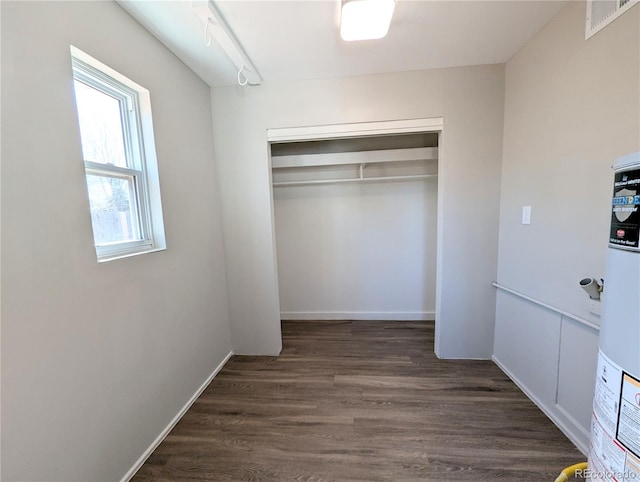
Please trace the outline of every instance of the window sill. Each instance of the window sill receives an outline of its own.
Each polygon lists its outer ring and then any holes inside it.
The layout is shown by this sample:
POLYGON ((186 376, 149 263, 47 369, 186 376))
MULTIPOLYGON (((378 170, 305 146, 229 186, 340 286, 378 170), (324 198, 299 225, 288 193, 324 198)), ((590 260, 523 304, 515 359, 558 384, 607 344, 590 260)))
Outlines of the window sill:
POLYGON ((135 252, 123 253, 105 256, 98 258, 98 262, 101 263, 107 262, 130 257, 146 254, 158 252, 166 250, 166 247, 154 247, 154 248, 136 251, 135 252))

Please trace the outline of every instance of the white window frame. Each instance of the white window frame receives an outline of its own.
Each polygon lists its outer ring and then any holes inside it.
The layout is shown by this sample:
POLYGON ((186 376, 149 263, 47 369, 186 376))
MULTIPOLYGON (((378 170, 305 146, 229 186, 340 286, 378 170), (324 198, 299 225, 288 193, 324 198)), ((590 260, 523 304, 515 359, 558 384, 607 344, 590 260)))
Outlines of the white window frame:
POLYGON ((121 117, 127 168, 84 160, 85 174, 119 178, 133 178, 133 185, 130 196, 136 208, 131 210, 137 218, 140 238, 136 240, 102 244, 95 244, 97 259, 100 262, 166 249, 159 183, 159 179, 149 91, 126 77, 71 45, 73 78, 95 89, 118 99, 126 108, 121 110, 121 117))

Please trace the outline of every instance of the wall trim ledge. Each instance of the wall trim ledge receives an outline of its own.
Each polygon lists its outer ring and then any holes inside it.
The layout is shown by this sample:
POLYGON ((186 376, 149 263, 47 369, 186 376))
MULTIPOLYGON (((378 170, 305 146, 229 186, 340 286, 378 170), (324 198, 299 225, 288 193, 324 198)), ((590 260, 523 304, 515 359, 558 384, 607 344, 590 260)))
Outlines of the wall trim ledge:
POLYGON ((129 482, 153 452, 161 443, 185 414, 224 366, 234 354, 232 350, 226 356, 218 365, 169 423, 160 433, 147 449, 143 453, 140 457, 121 479, 120 482, 129 482))
POLYGON ((568 312, 528 296, 522 293, 502 285, 497 282, 493 282, 492 285, 498 289, 516 296, 537 305, 580 323, 598 331, 600 330, 600 326, 593 322, 585 319, 577 315, 568 312))

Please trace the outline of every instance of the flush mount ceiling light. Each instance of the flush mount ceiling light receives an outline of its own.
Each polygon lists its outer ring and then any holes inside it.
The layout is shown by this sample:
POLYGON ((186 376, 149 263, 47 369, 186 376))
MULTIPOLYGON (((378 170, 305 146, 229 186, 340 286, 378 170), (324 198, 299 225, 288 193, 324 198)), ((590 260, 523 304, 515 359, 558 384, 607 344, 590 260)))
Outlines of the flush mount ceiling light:
POLYGON ((394 9, 395 4, 395 0, 343 0, 342 5, 340 34, 343 40, 348 41, 378 39, 382 38, 387 34, 394 9))

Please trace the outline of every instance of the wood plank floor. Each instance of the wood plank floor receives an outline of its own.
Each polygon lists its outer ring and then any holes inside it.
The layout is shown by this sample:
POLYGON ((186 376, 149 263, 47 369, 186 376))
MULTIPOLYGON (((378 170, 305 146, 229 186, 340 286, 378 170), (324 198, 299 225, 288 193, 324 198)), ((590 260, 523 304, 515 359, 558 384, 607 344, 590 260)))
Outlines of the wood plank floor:
POLYGON ((433 353, 434 324, 425 322, 288 322, 283 322, 283 351, 279 357, 232 357, 216 378, 134 477, 134 481, 222 480, 305 481, 505 481, 552 482, 563 467, 582 461, 584 457, 524 394, 490 361, 460 361, 438 360, 433 353))

